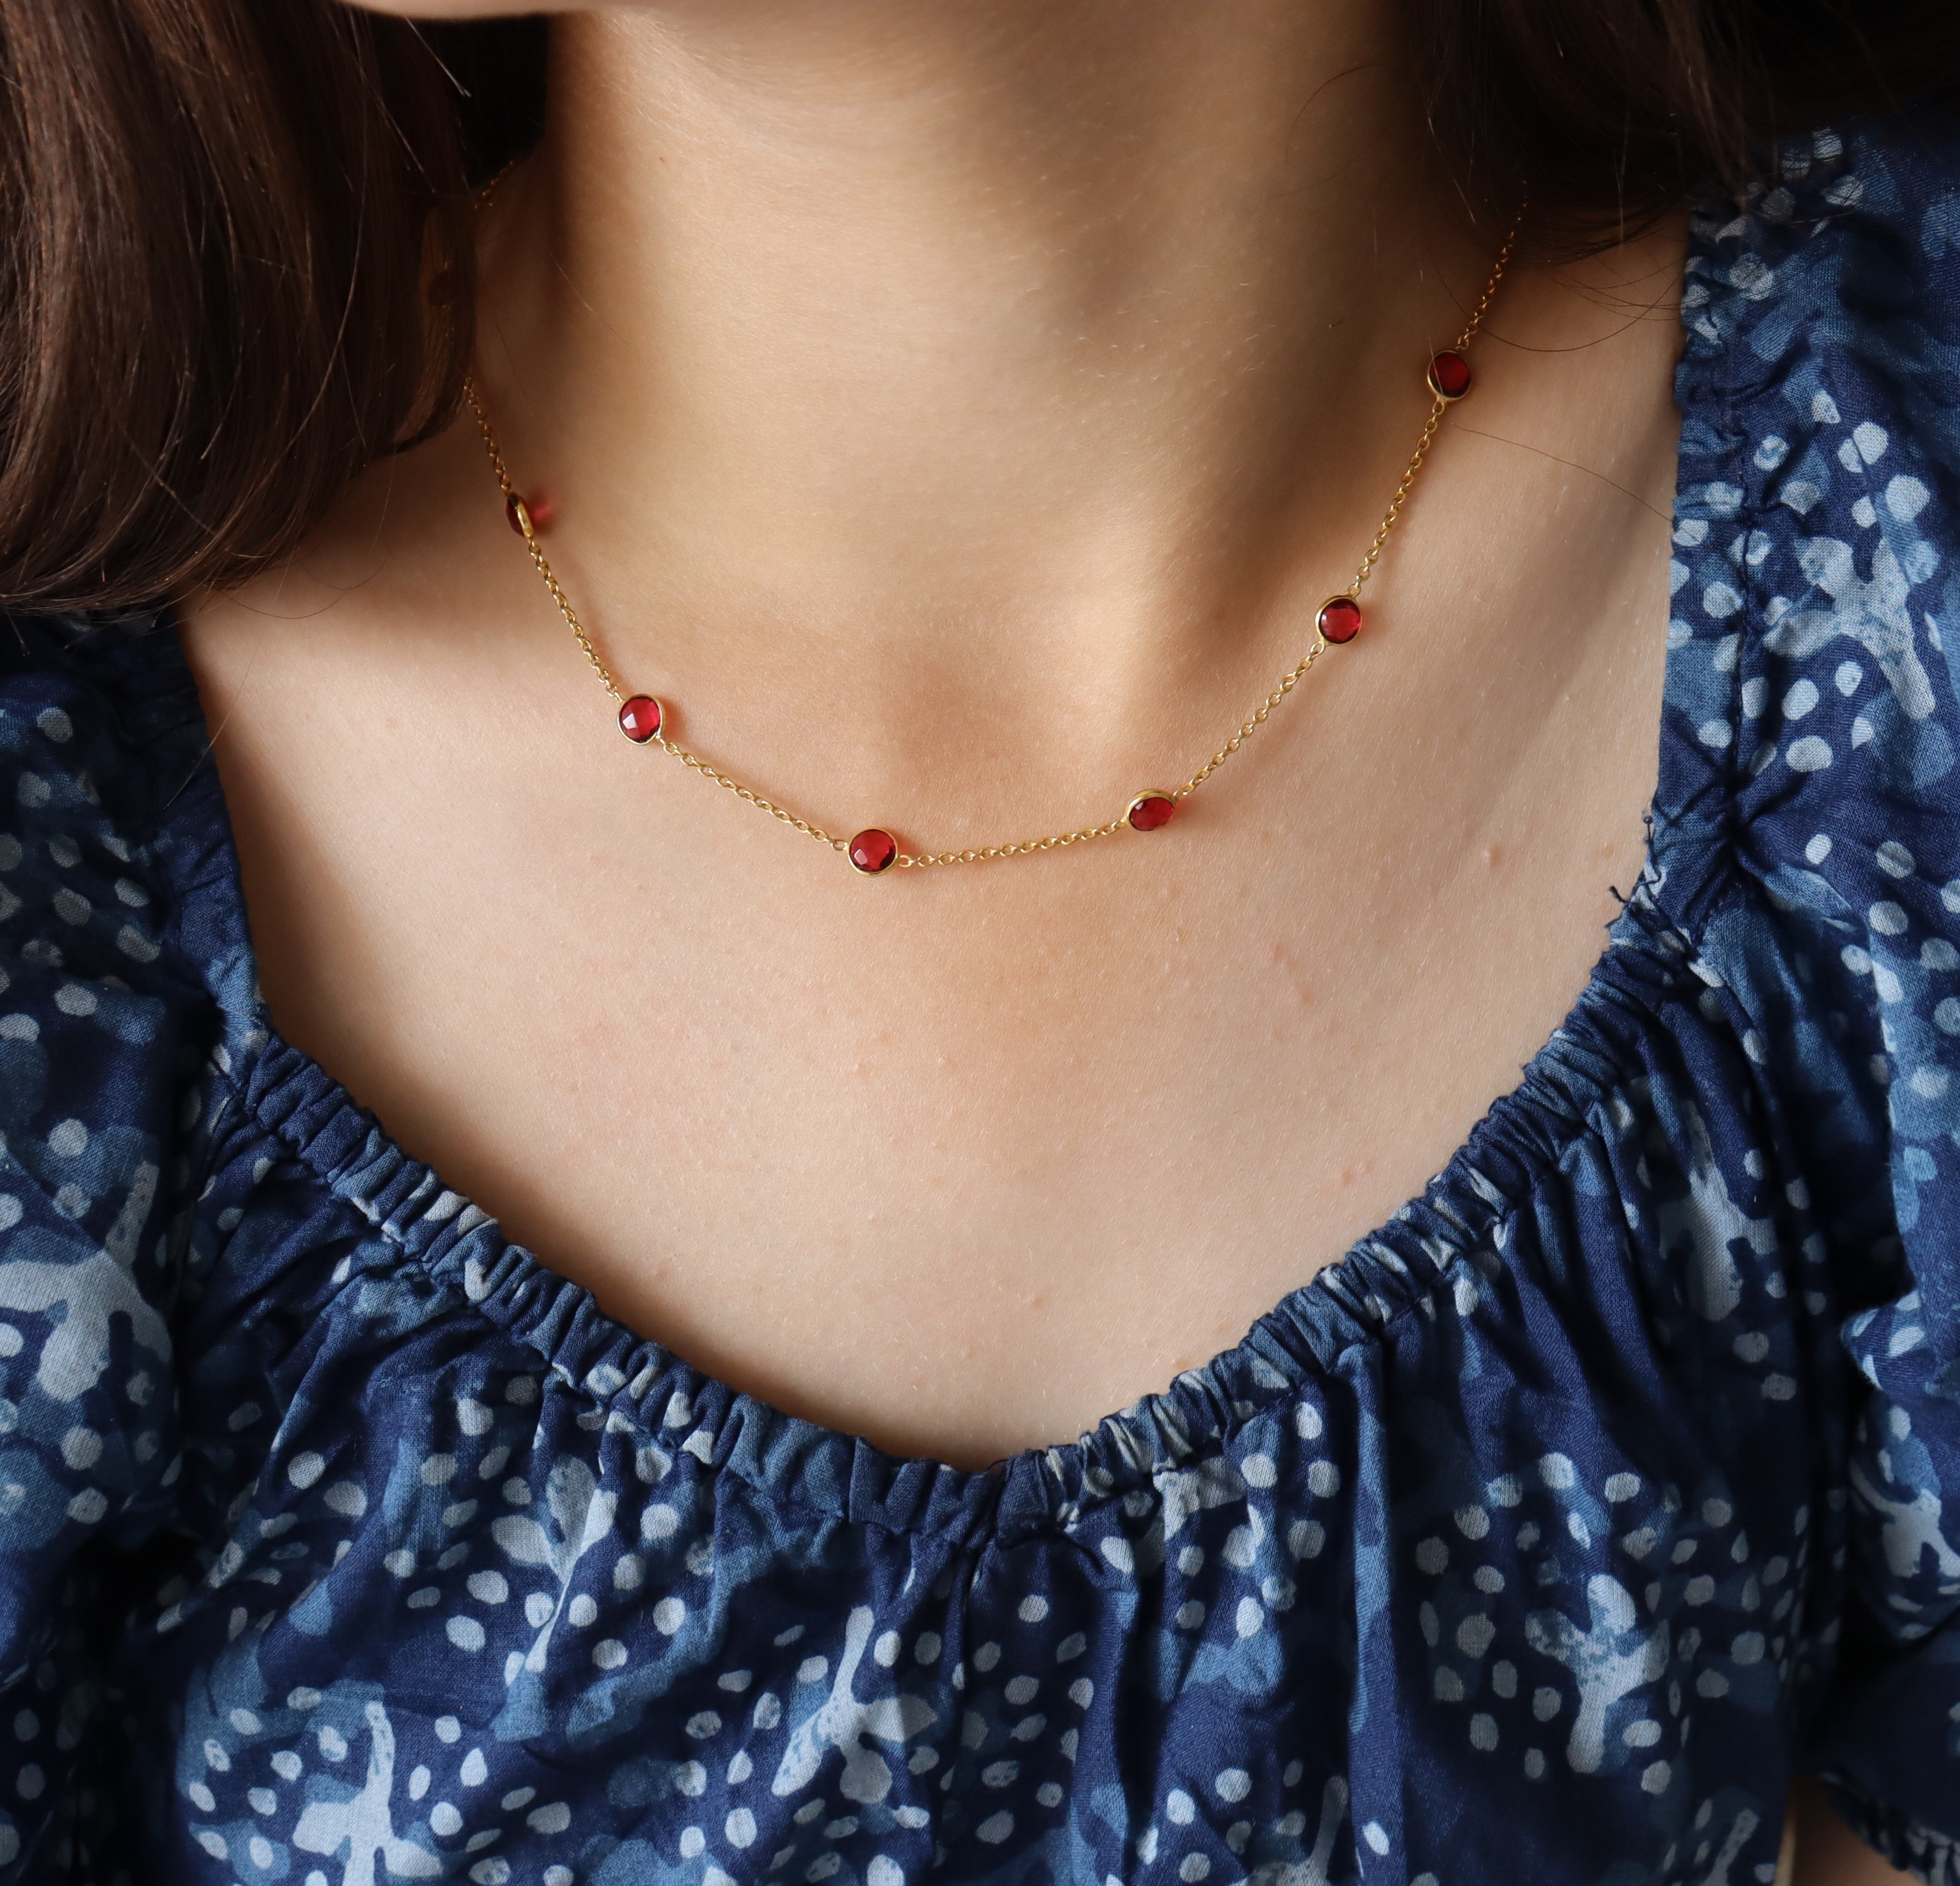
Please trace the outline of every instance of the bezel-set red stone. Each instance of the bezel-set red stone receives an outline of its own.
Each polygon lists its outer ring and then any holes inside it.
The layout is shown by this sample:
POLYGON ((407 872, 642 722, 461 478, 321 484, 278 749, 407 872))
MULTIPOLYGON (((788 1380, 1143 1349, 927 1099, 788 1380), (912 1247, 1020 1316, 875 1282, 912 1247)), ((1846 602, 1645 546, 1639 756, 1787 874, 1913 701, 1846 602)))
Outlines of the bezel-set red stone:
POLYGON ((539 493, 529 497, 514 493, 506 498, 506 518, 513 532, 520 536, 543 534, 554 516, 555 507, 550 498, 539 493), (525 526, 527 519, 530 527, 527 534, 525 526))
POLYGON ((1462 353, 1449 348, 1435 354, 1429 364, 1427 377, 1430 390, 1437 397, 1450 404, 1465 396, 1472 387, 1471 367, 1462 353))
POLYGON ((1132 829, 1145 832, 1157 830, 1169 822, 1177 810, 1176 802, 1171 794, 1160 789, 1148 789, 1138 794, 1131 802, 1125 816, 1132 829))
POLYGON ((1351 596, 1343 593, 1329 598, 1321 606, 1316 620, 1320 634, 1330 644, 1341 644, 1352 641, 1360 631, 1365 619, 1359 603, 1351 596))
POLYGON ((889 832, 878 828, 867 828, 853 836, 845 849, 849 863, 861 874, 870 876, 879 876, 892 867, 899 854, 896 841, 889 832))
POLYGON ((665 724, 665 710, 657 698, 637 694, 623 701, 619 711, 619 725, 627 739, 641 746, 654 741, 661 733, 665 724))

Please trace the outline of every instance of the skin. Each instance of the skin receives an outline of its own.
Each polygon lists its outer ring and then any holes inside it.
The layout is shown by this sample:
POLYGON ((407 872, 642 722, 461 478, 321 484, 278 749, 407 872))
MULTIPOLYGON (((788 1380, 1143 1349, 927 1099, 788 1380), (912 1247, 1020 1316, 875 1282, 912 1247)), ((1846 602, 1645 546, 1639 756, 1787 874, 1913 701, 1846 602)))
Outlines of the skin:
MULTIPOLYGON (((615 731, 609 704, 522 552, 468 423, 371 472, 290 562, 232 593, 185 599, 186 633, 233 812, 271 1013, 402 1140, 624 1322, 774 1404, 902 1450, 972 1465, 1076 1433, 1211 1356, 1423 1186, 1569 1010, 1641 860, 1663 665, 1682 224, 1678 219, 1580 266, 1514 266, 1475 351, 1476 394, 1451 415, 1364 597, 1370 616, 1166 829, 1014 862, 859 880, 838 858, 615 731)), ((1096 823, 1195 768, 1293 663, 1372 536, 1427 411, 1420 363, 1455 337, 1502 240, 1433 173, 1390 9, 1377 0, 1233 0, 1230 30, 1188 0, 657 0, 554 22, 547 138, 484 215, 479 376, 518 485, 555 500, 551 558, 616 672, 673 704, 677 737, 831 830, 887 823, 909 848, 946 850, 1096 823)), ((1803 1886, 1892 1876, 1852 1840, 1806 1832, 1803 1886)))

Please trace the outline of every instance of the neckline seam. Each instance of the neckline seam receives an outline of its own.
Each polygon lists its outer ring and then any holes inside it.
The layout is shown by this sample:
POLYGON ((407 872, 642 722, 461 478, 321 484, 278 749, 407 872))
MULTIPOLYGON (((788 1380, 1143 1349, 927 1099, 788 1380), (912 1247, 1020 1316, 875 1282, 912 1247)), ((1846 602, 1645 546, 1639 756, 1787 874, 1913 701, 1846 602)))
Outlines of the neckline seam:
MULTIPOLYGON (((272 1052, 282 1048, 296 1059, 295 1075, 322 1074, 329 1085, 336 1119, 349 1117, 383 1142, 383 1149, 440 1187, 443 1182, 432 1169, 406 1151, 320 1066, 271 1030, 261 1029, 259 1041, 243 1068, 207 1060, 211 1075, 228 1088, 243 1115, 259 1130, 286 1147, 335 1200, 369 1226, 414 1271, 445 1295, 452 1313, 460 1312, 537 1356, 545 1371, 592 1409, 631 1423, 637 1436, 666 1453, 692 1451, 663 1442, 659 1427, 645 1418, 641 1398, 627 1398, 629 1382, 609 1395, 578 1379, 553 1357, 520 1318, 503 1318, 413 1246, 396 1225, 364 1212, 329 1166, 314 1156, 318 1135, 303 1136, 293 1131, 289 1121, 269 1118, 262 1100, 255 1103, 249 1091, 250 1073, 272 1052)), ((851 1513, 845 1506, 835 1511, 813 1504, 791 1484, 750 1482, 772 1500, 816 1524, 838 1522, 879 1525, 876 1518, 851 1513)), ((799 1420, 738 1391, 714 1382, 655 1339, 641 1337, 600 1311, 606 1322, 632 1338, 637 1347, 655 1349, 667 1361, 698 1378, 702 1388, 724 1387, 731 1398, 778 1420, 799 1420)), ((529 1261, 527 1273, 542 1272, 563 1288, 579 1292, 598 1309, 596 1298, 583 1286, 552 1271, 526 1248, 503 1236, 499 1221, 485 1213, 482 1223, 495 1229, 500 1256, 514 1253, 529 1261)), ((703 1470, 718 1474, 733 1461, 695 1456, 703 1470)), ((822 1436, 854 1443, 859 1439, 838 1430, 819 1430, 822 1436)), ((956 1528, 888 1528, 885 1530, 952 1531, 956 1528)), ((715 1430, 716 1449, 729 1423, 725 1418, 715 1430)), ((463 1195, 465 1210, 478 1208, 463 1195)), ((352 1271, 346 1282, 351 1283, 358 1272, 352 1271)), ((926 1464, 946 1471, 943 1463, 926 1464)), ((735 1468, 737 1478, 749 1479, 735 1468)))
MULTIPOLYGON (((1249 1423, 1297 1403, 1317 1382, 1331 1388, 1354 1355, 1382 1350, 1408 1318, 1432 1308, 1487 1243, 1509 1271, 1515 1259, 1494 1234, 1526 1208, 1469 1156, 1477 1138, 1495 1117, 1529 1106, 1543 1118, 1553 1112, 1534 1089, 1534 1070, 1571 1035, 1570 1023, 1608 996, 1604 965, 1631 943, 1610 940, 1568 1013, 1526 1064, 1522 1078, 1476 1122, 1446 1166, 1402 1206, 1255 1318, 1238 1343, 1124 1407, 1106 1414, 1074 1439, 1029 1446, 979 1468, 890 1452, 864 1436, 789 1412, 700 1369, 657 1338, 642 1335, 603 1310, 590 1288, 555 1270, 396 1140, 320 1063, 283 1038, 259 1003, 250 1054, 206 1061, 253 1127, 286 1148, 338 1203, 352 1210, 405 1261, 482 1325, 533 1353, 566 1390, 665 1452, 670 1451, 630 1384, 648 1366, 681 1374, 690 1397, 725 1397, 709 1456, 694 1456, 708 1471, 729 1470, 771 1501, 810 1520, 1004 1544, 1048 1529, 1065 1535, 1083 1516, 1193 1462, 1222 1457, 1249 1423), (642 1366, 609 1392, 575 1376, 544 1347, 521 1305, 502 1312, 469 1292, 391 1220, 369 1213, 344 1183, 361 1159, 329 1163, 318 1150, 328 1121, 352 1125, 380 1157, 415 1175, 409 1194, 453 1195, 479 1218, 465 1237, 488 1230, 496 1242, 488 1268, 515 1257, 520 1288, 542 1278, 548 1304, 569 1293, 642 1366), (730 1425, 753 1421, 793 1434, 813 1449, 871 1461, 888 1485, 908 1469, 975 1500, 945 1523, 892 1523, 854 1505, 846 1474, 835 1508, 813 1503, 791 1478, 760 1478, 743 1471, 737 1452, 720 1445, 730 1425), (1344 1338, 1325 1356, 1282 1344, 1283 1366, 1258 1338, 1309 1302, 1350 1325, 1344 1338), (1426 1207, 1440 1220, 1426 1231, 1448 1254, 1419 1281, 1408 1258, 1382 1242, 1390 1227, 1426 1207), (1157 1412, 1186 1413, 1179 1387, 1192 1378, 1204 1386, 1185 1391, 1224 1407, 1222 1418, 1181 1450, 1171 1444, 1157 1412), (1411 1293, 1384 1315, 1367 1314, 1382 1299, 1354 1276, 1356 1258, 1388 1261, 1407 1276, 1411 1293), (268 1103, 297 1080, 314 1088, 327 1113, 320 1130, 304 1134, 268 1103), (1002 1526, 999 1511, 1010 1484, 1032 1479, 1048 1493, 1041 1515, 1002 1526), (1262 1366, 1280 1379, 1227 1400, 1223 1373, 1262 1366), (1463 1178, 1478 1210, 1440 1209, 1439 1193, 1453 1172, 1463 1178), (281 1053, 292 1062, 255 1101, 251 1077, 281 1053), (1108 1450, 1097 1444, 1113 1430, 1147 1442, 1146 1450, 1108 1450)), ((1583 1101, 1567 1105, 1527 1163, 1538 1179, 1589 1131, 1590 1112, 1631 1070, 1603 1047, 1596 1049, 1610 1071, 1583 1075, 1583 1101)), ((1650 898, 1652 915, 1640 921, 1656 944, 1669 937, 1685 952, 1672 958, 1662 946, 1643 952, 1670 991, 1691 980, 1699 945, 1650 898)))

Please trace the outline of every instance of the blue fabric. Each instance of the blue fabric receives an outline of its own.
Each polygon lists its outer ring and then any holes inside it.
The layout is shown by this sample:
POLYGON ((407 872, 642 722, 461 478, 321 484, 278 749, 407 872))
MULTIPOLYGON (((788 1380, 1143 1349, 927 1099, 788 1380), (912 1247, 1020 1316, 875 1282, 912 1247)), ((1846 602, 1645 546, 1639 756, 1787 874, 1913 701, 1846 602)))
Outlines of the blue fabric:
POLYGON ((1696 224, 1687 284, 1675 603, 1650 860, 1574 1011, 1421 1198, 1262 1318, 1239 1346, 1080 1439, 974 1474, 911 1461, 772 1411, 621 1328, 395 1144, 261 1010, 225 814, 172 625, 18 621, 0 657, 0 1879, 330 1886, 440 1878, 551 1886, 727 1886, 729 1881, 1394 1881, 1396 1886, 1770 1881, 1792 1773, 1821 1768, 1864 1834, 1927 1882, 1960 1878, 1960 142, 1899 132, 1789 147, 1781 185, 1696 224))

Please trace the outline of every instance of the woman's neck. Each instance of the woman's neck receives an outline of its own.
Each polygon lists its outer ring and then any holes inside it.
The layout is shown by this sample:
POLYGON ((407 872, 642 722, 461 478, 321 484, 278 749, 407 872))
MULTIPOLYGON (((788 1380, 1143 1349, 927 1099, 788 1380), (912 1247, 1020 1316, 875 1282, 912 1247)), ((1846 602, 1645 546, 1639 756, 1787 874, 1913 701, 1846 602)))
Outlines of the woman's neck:
POLYGON ((1475 228, 1425 167, 1418 100, 1378 0, 1236 0, 1229 9, 1176 0, 1007 0, 985 8, 854 0, 837 6, 705 5, 575 15, 554 22, 547 137, 488 214, 481 369, 518 479, 562 497, 565 553, 622 657, 657 645, 666 685, 741 689, 743 673, 807 681, 883 752, 908 746, 901 727, 960 725, 983 691, 1046 747, 1059 725, 1133 739, 1138 704, 1178 669, 1215 673, 1235 701, 1264 675, 1238 651, 1286 598, 1275 654, 1306 632, 1290 608, 1344 584, 1422 418, 1420 361, 1459 328, 1500 234, 1475 228))

